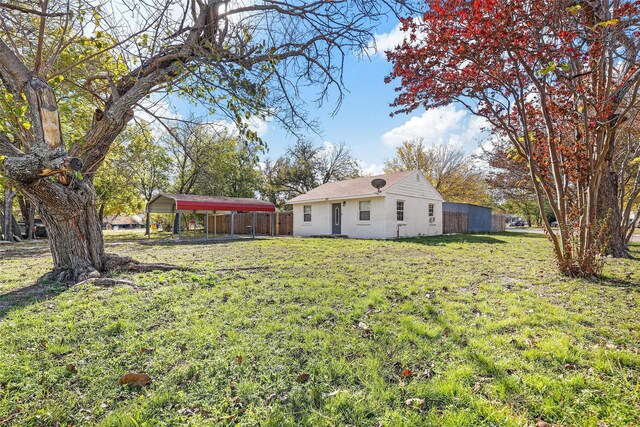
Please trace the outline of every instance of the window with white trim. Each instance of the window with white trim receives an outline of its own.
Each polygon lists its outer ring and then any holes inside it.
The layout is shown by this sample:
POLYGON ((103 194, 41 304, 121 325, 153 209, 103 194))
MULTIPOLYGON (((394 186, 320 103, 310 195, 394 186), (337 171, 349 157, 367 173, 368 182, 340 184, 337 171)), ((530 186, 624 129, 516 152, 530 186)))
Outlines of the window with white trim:
POLYGON ((397 221, 404 221, 404 204, 405 202, 401 200, 398 200, 397 203, 397 221))
POLYGON ((359 203, 359 220, 362 221, 369 221, 370 219, 370 201, 362 201, 360 202, 359 203))
POLYGON ((303 221, 306 222, 311 222, 311 207, 310 205, 306 205, 304 206, 303 207, 303 221))
POLYGON ((435 224, 436 221, 434 212, 435 206, 434 204, 429 204, 428 207, 428 211, 429 223, 431 224, 435 224))

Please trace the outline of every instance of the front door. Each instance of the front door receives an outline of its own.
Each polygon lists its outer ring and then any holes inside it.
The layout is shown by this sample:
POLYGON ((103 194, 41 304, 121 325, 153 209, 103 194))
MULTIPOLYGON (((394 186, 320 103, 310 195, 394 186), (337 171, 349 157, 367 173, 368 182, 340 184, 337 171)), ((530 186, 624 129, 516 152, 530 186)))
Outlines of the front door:
POLYGON ((332 204, 332 234, 341 234, 341 204, 339 203, 335 203, 337 204, 332 204))

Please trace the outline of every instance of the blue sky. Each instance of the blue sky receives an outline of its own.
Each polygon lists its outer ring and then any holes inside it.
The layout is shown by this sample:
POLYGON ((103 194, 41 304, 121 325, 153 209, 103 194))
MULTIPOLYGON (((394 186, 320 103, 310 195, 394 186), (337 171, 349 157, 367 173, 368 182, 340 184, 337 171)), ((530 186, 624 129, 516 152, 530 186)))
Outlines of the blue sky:
MULTIPOLYGON (((394 84, 385 84, 384 79, 391 71, 391 64, 387 62, 383 51, 391 48, 401 42, 402 34, 394 21, 380 28, 375 40, 379 53, 372 52, 370 58, 349 55, 345 61, 344 78, 347 89, 341 108, 335 116, 331 116, 335 106, 336 98, 330 98, 322 108, 309 103, 309 111, 320 123, 321 136, 309 131, 308 138, 317 145, 345 143, 354 157, 360 161, 361 167, 366 174, 381 173, 385 160, 393 157, 397 146, 404 140, 423 137, 427 144, 447 143, 461 146, 469 154, 476 150, 482 138, 481 130, 483 126, 482 120, 472 116, 459 106, 449 106, 430 111, 416 110, 413 114, 390 117, 391 109, 390 104, 395 97, 394 84)), ((276 122, 259 123, 256 128, 269 149, 262 157, 276 158, 284 152, 287 146, 295 143, 295 138, 279 127, 276 122)), ((313 98, 314 93, 309 91, 309 97, 313 98)))

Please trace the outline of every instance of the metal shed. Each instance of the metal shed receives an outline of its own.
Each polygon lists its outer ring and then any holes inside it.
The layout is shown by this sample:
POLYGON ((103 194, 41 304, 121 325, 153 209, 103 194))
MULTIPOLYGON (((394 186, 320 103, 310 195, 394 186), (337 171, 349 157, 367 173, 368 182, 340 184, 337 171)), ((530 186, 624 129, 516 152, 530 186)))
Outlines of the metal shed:
MULTIPOLYGON (((231 215, 231 238, 234 238, 233 225, 234 217, 237 212, 253 212, 254 222, 253 220, 252 234, 255 235, 255 212, 267 212, 271 213, 275 212, 275 205, 271 203, 254 199, 246 198, 239 198, 219 196, 211 196, 176 194, 160 193, 151 200, 147 206, 147 213, 167 213, 178 214, 178 234, 180 239, 182 238, 181 221, 180 217, 184 213, 201 214, 205 214, 206 218, 205 224, 205 235, 207 240, 209 237, 209 217, 210 213, 214 215, 214 238, 216 237, 217 231, 215 227, 215 216, 220 213, 225 213, 229 212, 231 215)), ((272 215, 272 221, 276 218, 272 215)))
POLYGON ((443 215, 445 215, 449 212, 466 214, 466 232, 471 233, 488 233, 492 232, 492 210, 491 208, 479 206, 471 204, 448 202, 443 202, 443 215))

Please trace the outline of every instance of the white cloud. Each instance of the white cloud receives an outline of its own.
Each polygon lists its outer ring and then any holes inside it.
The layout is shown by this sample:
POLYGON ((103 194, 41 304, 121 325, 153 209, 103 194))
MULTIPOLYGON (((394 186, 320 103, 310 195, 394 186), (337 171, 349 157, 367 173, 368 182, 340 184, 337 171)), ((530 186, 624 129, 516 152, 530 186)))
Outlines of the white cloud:
POLYGON ((386 33, 376 34, 374 36, 374 41, 369 46, 366 52, 368 55, 384 57, 386 50, 391 50, 402 43, 404 39, 405 33, 401 31, 401 25, 399 22, 392 30, 386 33))
POLYGON ((260 138, 265 135, 269 129, 269 124, 268 126, 269 119, 262 119, 258 117, 252 117, 249 121, 249 128, 257 133, 260 138))
MULTIPOLYGON (((408 33, 403 32, 401 29, 401 23, 399 23, 387 33, 374 34, 374 39, 367 48, 364 53, 367 55, 385 58, 385 52, 391 50, 400 45, 401 45, 408 33)), ((415 17, 414 22, 419 22, 421 18, 415 17)))
POLYGON ((384 164, 368 163, 363 161, 359 161, 359 166, 362 172, 363 176, 368 176, 379 175, 384 173, 384 164))
POLYGON ((474 116, 462 109, 458 110, 454 106, 450 105, 425 111, 422 115, 412 117, 403 124, 383 134, 381 140, 387 146, 396 147, 406 140, 422 138, 426 144, 450 144, 463 146, 466 152, 471 152, 481 142, 487 138, 487 134, 482 129, 488 125, 484 119, 474 116))
POLYGON ((134 111, 135 117, 150 124, 156 122, 156 117, 172 120, 177 119, 181 119, 182 115, 174 110, 165 99, 155 100, 146 98, 138 102, 142 108, 136 108, 134 111))

